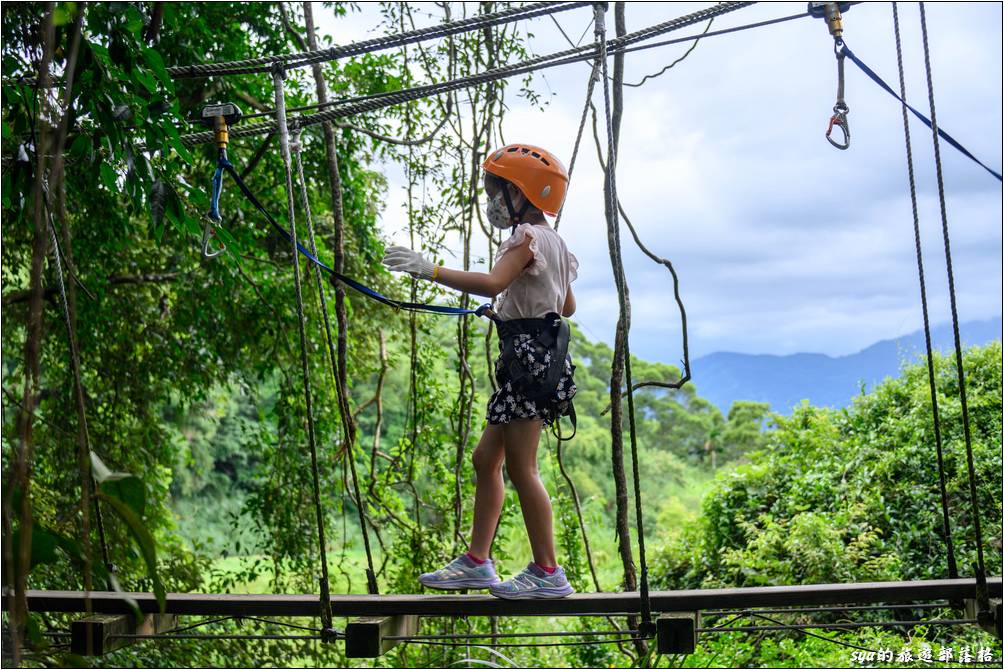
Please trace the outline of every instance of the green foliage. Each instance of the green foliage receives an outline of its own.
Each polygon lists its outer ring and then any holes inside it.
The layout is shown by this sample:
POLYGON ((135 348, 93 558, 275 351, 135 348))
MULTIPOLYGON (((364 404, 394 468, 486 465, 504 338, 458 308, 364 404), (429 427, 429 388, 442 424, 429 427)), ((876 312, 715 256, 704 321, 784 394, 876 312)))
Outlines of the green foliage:
MULTIPOLYGON (((656 584, 662 588, 685 588, 938 579, 947 577, 947 550, 944 538, 936 451, 926 363, 906 367, 900 378, 886 380, 871 393, 856 398, 852 406, 840 412, 803 405, 788 418, 775 414, 763 448, 749 453, 750 462, 721 473, 703 501, 702 516, 664 546, 655 563, 656 584)), ((1001 572, 1001 344, 997 343, 965 351, 964 359, 973 433, 973 451, 987 575, 1001 572)), ((964 439, 954 357, 934 356, 941 422, 949 514, 960 574, 971 574, 976 555, 975 534, 970 503, 964 439)), ((789 650, 776 657, 795 667, 800 656, 789 650)))
MULTIPOLYGON (((81 589, 87 562, 97 584, 121 590, 237 592, 317 592, 319 562, 290 250, 229 183, 222 199, 224 256, 205 261, 198 249, 215 151, 181 144, 189 120, 205 102, 231 100, 255 107, 272 106, 270 75, 171 80, 166 66, 247 58, 299 50, 303 8, 288 3, 288 29, 276 3, 55 3, 53 75, 66 80, 73 25, 81 17, 82 34, 72 91, 43 110, 31 85, 42 56, 42 4, 4 4, 2 152, 13 160, 2 176, 4 327, 3 463, 7 473, 18 446, 18 421, 33 420, 31 588, 81 589), (115 575, 105 571, 93 512, 90 537, 83 539, 76 409, 61 303, 44 300, 40 391, 29 416, 18 404, 25 377, 26 294, 35 228, 36 149, 63 113, 67 121, 65 180, 53 192, 48 209, 63 252, 79 349, 96 488, 95 494, 115 575)), ((646 388, 635 393, 645 518, 656 588, 935 577, 945 564, 924 369, 910 368, 842 413, 804 407, 789 418, 771 417, 763 404, 737 401, 725 417, 689 383, 679 390, 646 388)), ((360 432, 347 444, 321 320, 318 284, 304 273, 307 349, 332 588, 337 592, 364 592, 361 514, 369 534, 381 591, 418 592, 417 576, 459 553, 470 524, 473 475, 469 458, 482 424, 496 342, 479 321, 413 317, 349 294, 344 339, 351 408, 360 432), (355 463, 363 500, 354 496, 349 463, 355 463)), ((390 163, 405 170, 407 230, 411 245, 442 258, 446 239, 465 239, 463 264, 474 264, 469 243, 480 226, 478 160, 497 141, 508 88, 498 83, 471 89, 468 99, 416 101, 350 120, 365 131, 414 139, 428 135, 449 114, 444 130, 418 148, 388 144, 350 127, 336 128, 346 273, 385 293, 419 301, 471 301, 384 271, 378 218, 393 199, 381 170, 390 163)), ((622 581, 613 536, 608 415, 611 349, 575 330, 571 350, 576 366, 578 433, 561 454, 578 496, 598 582, 607 591, 622 581)), ((526 34, 514 24, 432 43, 329 63, 322 70, 333 97, 366 95, 468 74, 527 56, 526 34)), ((1000 572, 1000 433, 1000 346, 965 354, 980 500, 990 572, 1000 572)), ((339 646, 274 640, 251 646, 239 641, 136 645, 97 662, 111 666, 258 665, 347 665, 339 646)), ((949 362, 937 360, 952 522, 963 573, 973 556, 957 389, 949 362)), ((578 591, 595 588, 571 488, 559 473, 554 439, 541 442, 541 476, 554 493, 555 527, 561 560, 578 591)), ((836 666, 841 659, 826 642, 758 641, 725 636, 706 644, 688 663, 812 664, 808 649, 836 666)), ((320 132, 302 135, 308 196, 322 258, 331 262, 336 236, 326 151, 320 132)), ((635 661, 617 646, 596 644, 562 650, 512 649, 520 665, 616 666, 635 661)), ((506 571, 520 568, 529 554, 517 499, 510 488, 494 551, 506 571)), ((283 165, 273 145, 246 181, 281 222, 286 215, 283 165)), ((379 660, 387 665, 434 666, 459 662, 466 652, 408 645, 379 660)), ((501 631, 607 628, 607 619, 498 621, 501 631)), ((289 108, 315 102, 311 71, 298 70, 286 81, 289 108)), ((384 29, 390 33, 415 26, 415 5, 383 3, 384 29)), ((636 379, 678 380, 677 367, 635 359, 636 379)), ((235 138, 228 151, 240 170, 263 140, 235 138)), ((426 631, 488 631, 488 621, 436 621, 426 631)), ((224 622, 216 632, 283 632, 271 623, 224 622)), ((28 632, 67 624, 64 616, 31 619, 28 632)), ((541 104, 527 78, 517 87, 529 104, 541 104)), ((47 261, 42 284, 55 287, 55 270, 47 261)), ((466 15, 473 4, 445 8, 466 15)), ((353 7, 335 2, 336 17, 353 7)), ((501 241, 489 230, 489 252, 501 241)))

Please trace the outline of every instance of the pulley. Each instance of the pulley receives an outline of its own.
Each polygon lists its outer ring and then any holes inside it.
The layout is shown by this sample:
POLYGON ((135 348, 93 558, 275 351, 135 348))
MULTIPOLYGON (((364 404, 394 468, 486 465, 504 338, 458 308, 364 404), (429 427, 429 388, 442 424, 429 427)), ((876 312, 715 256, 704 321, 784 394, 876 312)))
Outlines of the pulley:
POLYGON ((219 247, 213 250, 210 249, 210 241, 216 234, 216 227, 222 220, 219 210, 219 201, 222 191, 222 187, 224 167, 227 162, 227 147, 229 140, 229 128, 242 120, 242 112, 236 104, 228 102, 205 105, 195 121, 214 130, 214 141, 218 150, 217 166, 212 181, 210 211, 205 215, 202 239, 202 253, 205 258, 213 258, 223 252, 227 246, 221 243, 219 247))
POLYGON ((842 36, 842 13, 846 12, 851 6, 851 2, 808 2, 808 12, 812 17, 825 19, 830 33, 836 40, 840 40, 842 36))

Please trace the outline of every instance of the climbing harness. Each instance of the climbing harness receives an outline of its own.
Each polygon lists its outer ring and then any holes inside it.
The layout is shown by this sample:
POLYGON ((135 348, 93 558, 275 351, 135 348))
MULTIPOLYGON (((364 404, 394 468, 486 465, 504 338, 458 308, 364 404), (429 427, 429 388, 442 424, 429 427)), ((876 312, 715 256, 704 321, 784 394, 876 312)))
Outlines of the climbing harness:
POLYGON ((837 63, 837 87, 836 102, 825 135, 828 142, 837 149, 844 150, 848 149, 850 144, 850 132, 847 116, 849 109, 844 98, 844 61, 845 55, 840 48, 843 44, 842 12, 846 12, 849 8, 851 3, 847 2, 808 2, 808 11, 811 16, 825 19, 830 34, 834 40, 834 51, 837 63), (835 126, 842 131, 842 140, 835 140, 832 135, 835 126))
POLYGON ((483 313, 494 322, 498 331, 500 356, 496 369, 497 381, 500 388, 508 381, 514 389, 531 401, 537 403, 549 403, 556 410, 556 420, 568 415, 574 429, 570 437, 558 437, 559 441, 573 438, 577 429, 576 414, 571 400, 562 408, 563 401, 555 397, 558 386, 565 369, 570 337, 570 325, 557 312, 551 312, 540 318, 531 318, 502 320, 490 308, 483 313), (534 375, 534 367, 545 365, 547 369, 543 376, 534 375), (530 335, 529 341, 518 341, 520 335, 530 335))
POLYGON ((229 140, 229 128, 239 122, 243 115, 239 107, 232 103, 206 105, 203 109, 198 120, 202 125, 212 128, 218 152, 217 164, 212 181, 210 207, 209 211, 204 217, 204 222, 201 246, 203 258, 212 258, 218 256, 226 249, 226 245, 221 243, 215 250, 210 250, 210 241, 216 234, 216 230, 222 220, 219 210, 219 200, 222 193, 223 172, 227 163, 227 147, 229 140))
MULTIPOLYGON (((210 211, 203 237, 203 254, 210 258, 220 254, 226 247, 222 247, 210 252, 208 248, 208 242, 215 234, 213 228, 221 219, 219 212, 219 198, 222 192, 222 179, 224 173, 229 174, 243 195, 278 233, 286 240, 292 242, 293 238, 290 232, 277 222, 246 184, 240 174, 229 160, 226 153, 226 144, 229 128, 226 114, 211 114, 216 110, 226 111, 230 108, 238 109, 232 102, 224 105, 215 105, 203 110, 203 119, 208 114, 214 124, 222 123, 222 130, 213 130, 220 138, 218 144, 223 143, 219 150, 216 172, 214 175, 210 211)), ((450 306, 402 301, 387 297, 359 282, 338 272, 322 261, 297 240, 296 247, 301 254, 327 274, 332 282, 340 282, 376 301, 396 309, 408 311, 418 311, 450 315, 478 314, 487 304, 473 310, 450 306)), ((236 123, 240 117, 235 115, 236 123)))

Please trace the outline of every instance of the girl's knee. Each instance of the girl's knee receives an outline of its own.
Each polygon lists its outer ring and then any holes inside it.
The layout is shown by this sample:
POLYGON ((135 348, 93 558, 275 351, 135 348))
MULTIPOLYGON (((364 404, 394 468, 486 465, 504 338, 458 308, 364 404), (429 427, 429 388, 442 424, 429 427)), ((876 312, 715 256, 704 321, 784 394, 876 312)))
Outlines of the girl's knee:
POLYGON ((475 472, 479 475, 486 475, 493 474, 500 471, 503 460, 502 455, 494 450, 486 449, 479 447, 473 451, 471 459, 475 472))
POLYGON ((507 473, 512 484, 518 491, 526 487, 538 485, 540 480, 539 476, 539 472, 536 465, 519 467, 514 467, 510 464, 507 468, 507 473))

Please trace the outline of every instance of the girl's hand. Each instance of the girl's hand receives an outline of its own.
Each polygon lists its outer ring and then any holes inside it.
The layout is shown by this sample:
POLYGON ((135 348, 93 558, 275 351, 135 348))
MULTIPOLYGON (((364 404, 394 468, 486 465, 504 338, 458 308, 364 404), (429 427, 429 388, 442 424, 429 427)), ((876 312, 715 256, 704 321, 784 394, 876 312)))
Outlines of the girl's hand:
POLYGON ((408 272, 414 277, 428 280, 432 280, 435 266, 419 253, 405 247, 397 246, 391 246, 386 251, 382 262, 390 271, 408 272))

